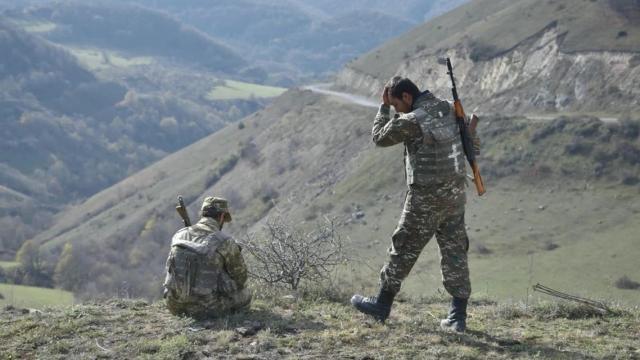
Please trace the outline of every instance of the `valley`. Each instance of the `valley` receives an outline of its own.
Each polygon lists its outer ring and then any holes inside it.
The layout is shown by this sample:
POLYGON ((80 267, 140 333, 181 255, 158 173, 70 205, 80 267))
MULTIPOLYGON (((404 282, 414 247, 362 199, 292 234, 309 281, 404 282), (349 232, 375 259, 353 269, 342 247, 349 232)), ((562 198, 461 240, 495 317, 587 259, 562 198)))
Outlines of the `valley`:
MULTIPOLYGON (((66 188, 78 189, 77 182, 41 184, 16 164, 5 173, 5 224, 14 224, 16 217, 27 219, 6 238, 30 239, 52 269, 67 243, 87 260, 86 277, 74 291, 78 299, 119 295, 125 282, 129 295, 157 300, 169 238, 181 225, 174 209, 176 196, 183 195, 193 217, 203 197, 214 194, 229 198, 235 221, 225 228, 240 241, 259 231, 268 219, 277 215, 306 228, 326 218, 335 218, 351 259, 335 276, 350 287, 373 291, 406 193, 401 146, 382 150, 371 144, 370 133, 381 87, 393 74, 404 74, 443 98, 450 98, 449 79, 437 58, 451 56, 466 110, 481 114, 480 132, 483 144, 480 164, 489 192, 479 199, 469 190, 467 217, 474 293, 492 299, 522 301, 541 298, 530 289, 537 282, 575 294, 628 304, 639 301, 640 292, 620 285, 622 279, 638 282, 635 267, 640 187, 640 153, 637 85, 640 78, 636 38, 639 24, 620 11, 623 2, 550 1, 538 6, 528 0, 510 2, 474 0, 421 25, 347 63, 329 83, 317 83, 322 77, 314 76, 311 85, 283 87, 298 82, 277 77, 236 58, 242 54, 210 35, 183 26, 178 34, 229 55, 228 62, 205 63, 197 51, 187 59, 167 51, 114 42, 120 35, 111 32, 94 47, 84 34, 78 39, 59 29, 69 25, 90 26, 71 17, 74 8, 64 8, 65 17, 55 17, 48 10, 21 13, 25 19, 14 22, 31 34, 41 34, 65 51, 64 58, 88 80, 119 91, 102 112, 85 114, 88 128, 107 139, 100 147, 123 156, 119 168, 109 167, 106 154, 100 172, 112 176, 59 205, 66 188), (24 199, 55 207, 35 218, 46 219, 39 228, 29 227, 31 210, 24 199), (132 166, 130 141, 140 145, 137 151, 145 156, 132 166), (600 10, 612 14, 597 26, 590 21, 600 10), (596 32, 589 46, 579 41, 583 34, 596 32), (514 16, 525 16, 520 26, 515 26, 514 16), (569 16, 578 10, 583 18, 569 16)), ((441 294, 437 248, 432 240, 404 287, 407 298, 441 294)), ((60 118, 59 123, 73 129, 83 108, 44 98, 31 108, 60 118), (50 103, 66 108, 45 109, 50 103)), ((54 163, 44 173, 51 182, 66 174, 74 181, 79 170, 54 163)), ((168 30, 178 28, 177 21, 154 9, 148 16, 168 30)), ((25 117, 22 105, 14 113, 11 124, 47 123, 40 117, 25 117)), ((32 154, 27 164, 47 162, 25 148, 9 142, 12 154, 32 154)), ((97 152, 90 150, 78 151, 78 145, 64 150, 75 155, 97 152)), ((10 99, 25 99, 19 87, 10 99)), ((72 158, 79 164, 90 164, 86 159, 72 158)), ((81 8, 82 13, 107 9, 81 8)), ((87 136, 79 131, 73 141, 87 136)))

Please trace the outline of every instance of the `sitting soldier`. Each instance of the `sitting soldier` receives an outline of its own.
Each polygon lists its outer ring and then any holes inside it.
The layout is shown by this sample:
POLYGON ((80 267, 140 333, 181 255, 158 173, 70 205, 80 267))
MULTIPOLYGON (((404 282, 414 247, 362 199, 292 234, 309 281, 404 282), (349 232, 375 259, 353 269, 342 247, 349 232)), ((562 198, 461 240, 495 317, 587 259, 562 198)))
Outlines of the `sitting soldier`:
POLYGON ((245 285, 247 278, 247 270, 241 252, 241 247, 227 234, 221 231, 224 223, 231 221, 227 200, 208 196, 204 200, 201 210, 201 219, 194 225, 180 229, 172 238, 171 250, 166 263, 166 278, 164 284, 164 293, 169 311, 175 315, 186 315, 196 318, 216 317, 248 308, 251 301, 251 295, 245 285))

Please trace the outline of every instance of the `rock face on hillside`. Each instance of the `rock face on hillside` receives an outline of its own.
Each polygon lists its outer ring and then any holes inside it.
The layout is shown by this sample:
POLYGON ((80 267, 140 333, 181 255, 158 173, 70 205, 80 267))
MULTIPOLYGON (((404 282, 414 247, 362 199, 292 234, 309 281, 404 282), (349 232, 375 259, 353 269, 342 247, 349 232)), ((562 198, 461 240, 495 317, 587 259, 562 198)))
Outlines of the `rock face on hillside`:
MULTIPOLYGON (((584 32, 584 39, 578 39, 570 25, 577 28, 586 24, 560 22, 552 17, 538 19, 538 23, 531 25, 531 30, 546 23, 542 28, 529 34, 517 34, 520 38, 504 44, 493 43, 483 38, 487 34, 500 31, 496 27, 505 25, 498 20, 485 19, 483 24, 471 26, 457 37, 453 35, 444 42, 433 41, 430 47, 417 46, 406 39, 401 39, 395 46, 387 45, 345 69, 337 78, 338 86, 372 96, 377 96, 390 75, 397 74, 407 76, 417 82, 419 86, 427 88, 442 96, 450 98, 450 83, 445 67, 438 63, 438 57, 452 57, 459 88, 468 109, 478 106, 480 111, 513 113, 574 112, 623 113, 640 107, 640 44, 616 47, 615 43, 637 36, 637 25, 623 17, 621 12, 609 9, 613 18, 620 17, 620 22, 628 24, 619 29, 599 28, 574 30, 584 32), (403 48, 406 52, 402 59, 391 63, 384 72, 370 71, 371 66, 403 48), (596 38, 608 37, 613 45, 589 48, 589 36, 596 38), (481 33, 475 40, 469 33, 475 30, 481 33)), ((586 10, 576 9, 578 15, 588 16, 594 15, 586 10)), ((573 1, 566 1, 559 4, 569 6, 573 1)), ((640 6, 624 3, 628 7, 640 6)))
MULTIPOLYGON (((559 46, 562 36, 553 26, 543 33, 501 56, 485 61, 474 61, 472 57, 473 49, 462 45, 446 53, 454 62, 458 85, 464 89, 461 93, 468 105, 474 105, 484 112, 544 112, 567 111, 608 112, 617 113, 640 105, 640 54, 603 51, 567 54, 560 51, 559 46)), ((438 56, 423 57, 418 55, 398 67, 397 73, 413 79, 423 87, 431 89, 442 96, 450 97, 450 81, 446 75, 444 67, 437 62, 438 56)), ((377 96, 387 79, 378 79, 348 67, 338 78, 338 84, 344 87, 351 87, 370 96, 377 96)))

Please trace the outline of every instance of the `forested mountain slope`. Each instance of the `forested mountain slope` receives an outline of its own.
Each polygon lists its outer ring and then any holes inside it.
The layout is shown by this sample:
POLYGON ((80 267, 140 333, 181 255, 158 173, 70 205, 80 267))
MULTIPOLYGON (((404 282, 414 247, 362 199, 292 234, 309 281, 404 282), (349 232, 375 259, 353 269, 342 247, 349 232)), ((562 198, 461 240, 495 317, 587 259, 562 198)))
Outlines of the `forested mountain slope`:
POLYGON ((162 56, 145 56, 128 55, 95 45, 89 49, 54 44, 38 35, 49 28, 38 22, 26 23, 14 18, 0 17, 0 83, 3 87, 0 92, 2 133, 0 157, 0 222, 7 231, 0 235, 0 248, 11 256, 25 240, 49 224, 51 215, 66 205, 83 199, 107 187, 158 159, 207 135, 230 122, 260 108, 267 101, 257 98, 218 101, 207 98, 207 92, 224 83, 211 72, 194 70, 164 61, 162 56))
POLYGON ((100 2, 93 4, 76 2, 49 4, 5 11, 4 15, 16 22, 39 24, 43 30, 41 34, 50 41, 67 45, 97 47, 105 49, 112 49, 140 55, 160 56, 190 64, 201 66, 210 71, 217 72, 234 73, 247 65, 245 60, 229 48, 219 43, 209 36, 176 20, 165 13, 138 6, 100 2))

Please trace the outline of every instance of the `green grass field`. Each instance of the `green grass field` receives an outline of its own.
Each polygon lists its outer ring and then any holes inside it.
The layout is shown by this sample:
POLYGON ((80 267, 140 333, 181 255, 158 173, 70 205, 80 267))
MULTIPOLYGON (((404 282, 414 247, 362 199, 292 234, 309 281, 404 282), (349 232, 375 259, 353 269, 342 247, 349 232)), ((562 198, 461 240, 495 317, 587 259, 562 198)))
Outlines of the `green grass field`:
POLYGON ((68 47, 68 50, 77 58, 79 62, 83 64, 92 70, 102 70, 113 67, 127 67, 152 64, 155 60, 151 57, 147 56, 137 56, 129 57, 117 52, 102 49, 88 48, 68 47))
POLYGON ((46 306, 67 305, 73 304, 74 299, 72 293, 56 289, 41 288, 28 286, 5 284, 0 284, 0 293, 3 297, 0 301, 0 308, 9 305, 24 308, 41 308, 46 306))
POLYGON ((6 270, 14 268, 20 265, 18 264, 20 263, 13 261, 0 261, 0 268, 2 268, 6 270))
POLYGON ((275 87, 255 84, 231 80, 225 80, 224 85, 215 87, 208 93, 207 98, 211 100, 223 100, 244 99, 248 99, 252 97, 261 98, 266 98, 277 97, 286 91, 286 88, 275 87))
MULTIPOLYGON (((640 227, 632 214, 640 214, 640 209, 632 200, 637 197, 637 190, 624 191, 604 189, 570 192, 527 191, 523 192, 493 188, 481 200, 469 191, 469 204, 466 215, 470 242, 469 262, 473 295, 500 300, 520 301, 550 298, 532 291, 532 286, 538 283, 579 296, 627 304, 637 304, 640 300, 640 290, 616 288, 615 282, 625 275, 638 282, 636 259, 640 256, 640 249, 635 245, 640 227), (545 206, 545 210, 538 210, 538 206, 545 206)), ((381 222, 351 225, 346 231, 351 239, 357 239, 351 246, 356 261, 341 273, 354 287, 363 286, 372 294, 376 292, 379 270, 387 259, 386 251, 390 244, 390 238, 400 214, 400 206, 391 203, 382 205, 386 210, 374 216, 381 222)), ((430 296, 445 292, 441 280, 437 242, 433 239, 425 248, 409 276, 403 284, 403 293, 409 296, 430 296)))
POLYGON ((55 23, 43 21, 12 21, 17 26, 30 33, 45 33, 50 32, 56 29, 57 25, 55 23))

